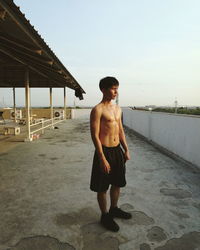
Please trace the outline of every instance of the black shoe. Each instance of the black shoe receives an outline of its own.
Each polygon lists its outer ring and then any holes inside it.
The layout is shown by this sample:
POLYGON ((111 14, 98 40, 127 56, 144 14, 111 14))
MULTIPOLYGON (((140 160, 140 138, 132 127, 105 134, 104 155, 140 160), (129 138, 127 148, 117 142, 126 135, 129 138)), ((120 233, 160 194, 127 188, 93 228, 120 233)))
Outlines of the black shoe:
POLYGON ((100 221, 103 226, 107 229, 111 231, 115 232, 119 231, 119 227, 118 225, 109 214, 110 213, 104 213, 106 214, 102 214, 101 219, 100 221))
POLYGON ((132 217, 131 213, 126 212, 117 207, 113 208, 110 208, 109 213, 112 218, 118 218, 127 219, 131 219, 132 217))

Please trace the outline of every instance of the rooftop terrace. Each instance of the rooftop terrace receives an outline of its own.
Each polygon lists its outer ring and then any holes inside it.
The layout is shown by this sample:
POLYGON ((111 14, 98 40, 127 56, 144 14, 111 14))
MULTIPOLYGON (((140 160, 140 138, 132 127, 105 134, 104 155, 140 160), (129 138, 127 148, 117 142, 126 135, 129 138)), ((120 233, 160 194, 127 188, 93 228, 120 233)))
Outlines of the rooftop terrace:
POLYGON ((25 143, 9 142, 12 147, 8 146, 6 139, 0 142, 3 151, 0 155, 0 174, 1 178, 0 185, 0 250, 40 250, 75 249, 94 250, 98 249, 109 250, 113 249, 128 250, 195 250, 200 249, 200 225, 199 221, 200 207, 200 171, 170 158, 160 152, 151 145, 137 137, 130 130, 125 129, 132 159, 127 163, 127 186, 121 190, 119 205, 124 209, 132 213, 133 218, 127 221, 117 220, 121 230, 117 233, 107 232, 99 223, 100 214, 96 200, 96 194, 89 190, 90 175, 94 148, 90 136, 88 120, 67 120, 58 125, 59 130, 47 130, 40 140, 25 143))

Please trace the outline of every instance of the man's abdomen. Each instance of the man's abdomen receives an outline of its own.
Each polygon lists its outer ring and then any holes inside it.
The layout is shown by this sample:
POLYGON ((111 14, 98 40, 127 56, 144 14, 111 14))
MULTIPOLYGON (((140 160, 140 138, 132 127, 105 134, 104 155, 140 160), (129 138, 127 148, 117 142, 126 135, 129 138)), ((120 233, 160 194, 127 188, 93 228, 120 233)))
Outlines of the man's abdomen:
POLYGON ((107 147, 112 147, 116 146, 120 143, 119 138, 119 131, 118 126, 116 126, 111 128, 107 127, 103 128, 100 130, 100 133, 99 137, 102 144, 103 145, 107 147))

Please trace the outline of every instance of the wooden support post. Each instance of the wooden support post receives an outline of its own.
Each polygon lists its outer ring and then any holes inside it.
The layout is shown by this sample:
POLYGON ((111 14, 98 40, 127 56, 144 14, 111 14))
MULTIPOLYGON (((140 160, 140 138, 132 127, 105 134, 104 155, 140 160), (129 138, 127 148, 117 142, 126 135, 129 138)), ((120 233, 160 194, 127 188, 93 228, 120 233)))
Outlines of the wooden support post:
POLYGON ((68 118, 67 117, 66 112, 66 88, 64 86, 64 119, 68 118))
POLYGON ((53 129, 53 103, 52 98, 53 100, 52 95, 52 87, 50 87, 50 108, 51 112, 50 110, 51 117, 51 121, 52 127, 53 129))
POLYGON ((27 139, 26 137, 25 141, 32 141, 32 138, 30 132, 30 96, 29 81, 29 69, 27 68, 25 72, 25 84, 26 100, 26 118, 27 134, 27 139))
POLYGON ((15 89, 13 86, 13 102, 14 116, 14 122, 16 123, 17 122, 16 115, 16 102, 15 93, 15 89))

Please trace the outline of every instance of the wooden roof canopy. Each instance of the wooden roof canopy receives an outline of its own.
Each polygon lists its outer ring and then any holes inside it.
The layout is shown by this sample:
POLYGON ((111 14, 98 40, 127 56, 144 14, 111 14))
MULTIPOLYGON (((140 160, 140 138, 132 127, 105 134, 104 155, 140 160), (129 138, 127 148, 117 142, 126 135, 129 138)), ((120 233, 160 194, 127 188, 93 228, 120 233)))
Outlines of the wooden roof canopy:
POLYGON ((14 4, 13 0, 0 0, 0 87, 25 87, 24 82, 24 75, 27 68, 29 69, 30 87, 42 88, 47 87, 63 88, 67 87, 75 90, 75 96, 82 100, 85 92, 75 79, 60 61, 38 33, 25 17, 18 7, 14 4))

